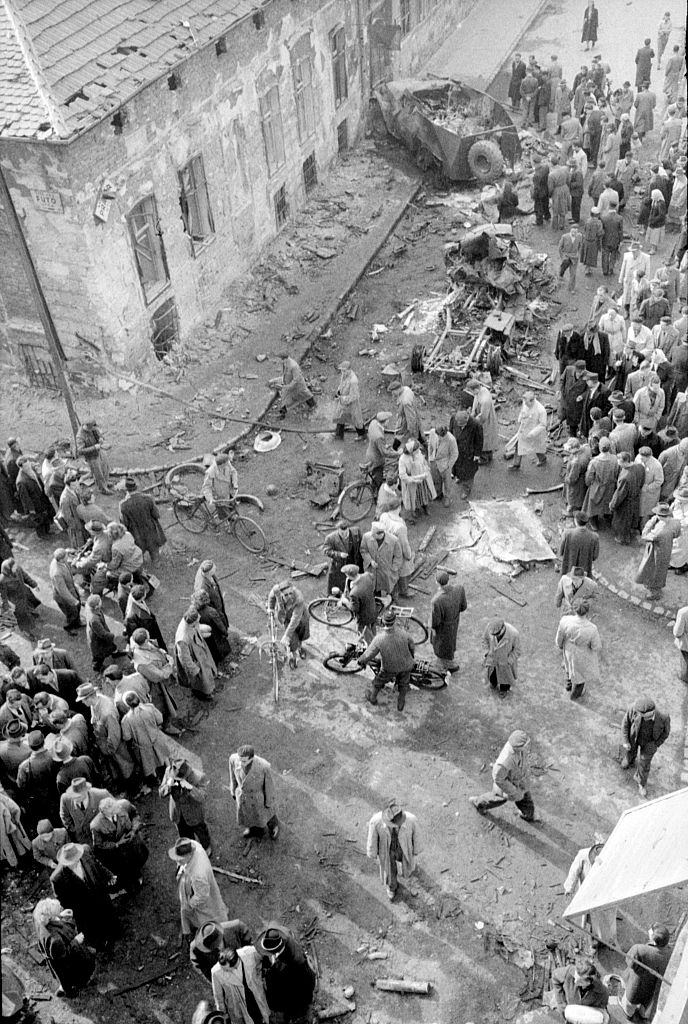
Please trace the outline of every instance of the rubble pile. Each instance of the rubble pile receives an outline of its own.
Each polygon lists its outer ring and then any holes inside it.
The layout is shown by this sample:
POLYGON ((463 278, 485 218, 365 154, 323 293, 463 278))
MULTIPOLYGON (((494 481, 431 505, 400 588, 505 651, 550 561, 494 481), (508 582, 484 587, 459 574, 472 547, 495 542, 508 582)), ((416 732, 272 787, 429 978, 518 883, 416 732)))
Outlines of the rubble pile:
POLYGON ((502 225, 483 224, 468 232, 459 242, 449 243, 445 246, 445 260, 448 276, 454 285, 473 285, 479 288, 486 284, 504 298, 507 306, 513 296, 523 296, 527 299, 536 298, 553 286, 553 276, 549 268, 547 254, 539 253, 514 240, 511 225, 502 225))

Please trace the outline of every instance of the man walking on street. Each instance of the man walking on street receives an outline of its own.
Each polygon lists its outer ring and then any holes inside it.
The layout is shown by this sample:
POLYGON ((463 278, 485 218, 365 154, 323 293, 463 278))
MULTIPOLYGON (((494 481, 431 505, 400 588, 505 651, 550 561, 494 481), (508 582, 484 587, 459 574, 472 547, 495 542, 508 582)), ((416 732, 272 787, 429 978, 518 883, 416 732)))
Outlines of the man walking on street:
POLYGON ((620 765, 624 769, 629 769, 638 761, 634 778, 637 783, 640 795, 644 798, 647 794, 647 783, 652 759, 657 750, 667 739, 671 730, 670 716, 657 710, 654 701, 646 696, 641 696, 627 709, 622 724, 623 747, 626 752, 620 765))
POLYGON ((410 682, 411 671, 414 665, 415 646, 410 636, 405 630, 396 626, 396 614, 389 609, 383 613, 382 624, 382 631, 376 634, 364 653, 358 659, 360 665, 366 665, 379 657, 380 667, 365 695, 368 702, 377 706, 379 693, 389 681, 394 681, 398 689, 397 710, 403 711, 410 682))
POLYGON ((489 624, 483 635, 484 661, 488 681, 493 690, 497 690, 502 697, 506 695, 517 678, 518 662, 521 653, 520 636, 515 627, 501 619, 496 619, 489 624))
POLYGON ((510 800, 514 802, 523 820, 531 822, 535 819, 535 808, 530 792, 531 785, 528 758, 531 739, 524 731, 517 729, 512 732, 495 762, 492 769, 493 786, 491 792, 487 792, 477 797, 470 797, 469 801, 480 813, 502 805, 510 800))
POLYGON ((430 616, 430 638, 438 663, 443 670, 450 672, 458 671, 459 665, 455 657, 460 614, 468 608, 464 587, 459 584, 449 584, 449 574, 442 570, 438 570, 435 577, 439 588, 432 598, 430 616))
POLYGON ((443 507, 450 507, 450 498, 453 468, 458 458, 458 448, 455 436, 443 425, 439 425, 430 430, 428 436, 428 461, 438 497, 442 498, 443 507))
POLYGON ((272 841, 278 838, 280 828, 275 807, 275 792, 270 763, 264 759, 256 756, 252 745, 243 745, 229 757, 229 772, 230 792, 236 804, 237 822, 244 827, 243 838, 262 835, 266 828, 272 841))
POLYGON ((396 537, 386 532, 384 526, 378 521, 371 523, 371 530, 363 535, 361 543, 361 553, 364 570, 369 571, 375 582, 375 591, 383 596, 391 594, 397 583, 403 560, 403 556, 400 544, 396 537))
POLYGON ((397 800, 392 799, 383 811, 378 812, 372 816, 368 824, 367 857, 378 860, 381 880, 385 886, 389 901, 393 900, 398 888, 398 874, 407 879, 414 871, 416 858, 421 849, 416 816, 403 809, 397 800))
POLYGON ((384 478, 386 457, 388 453, 388 447, 385 440, 385 424, 391 417, 391 413, 380 410, 370 422, 367 433, 368 439, 368 446, 366 452, 366 459, 368 463, 376 494, 382 485, 384 478))

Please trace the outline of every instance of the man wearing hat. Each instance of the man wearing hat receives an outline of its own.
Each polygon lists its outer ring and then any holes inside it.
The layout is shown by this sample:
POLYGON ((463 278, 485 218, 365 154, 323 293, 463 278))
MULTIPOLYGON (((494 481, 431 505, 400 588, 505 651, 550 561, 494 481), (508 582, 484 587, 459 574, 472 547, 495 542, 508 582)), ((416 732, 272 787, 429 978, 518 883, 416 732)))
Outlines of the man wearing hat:
POLYGON ((101 563, 107 564, 111 561, 112 549, 112 540, 103 523, 96 520, 89 520, 85 526, 89 539, 80 554, 75 564, 76 571, 83 575, 86 580, 90 580, 97 567, 101 563))
POLYGON ((107 789, 93 787, 85 778, 75 777, 71 782, 67 790, 60 796, 59 813, 60 819, 67 830, 71 843, 91 843, 90 825, 97 814, 101 800, 112 795, 107 789))
POLYGON ((385 425, 391 417, 391 413, 381 410, 369 423, 367 431, 368 445, 365 458, 368 464, 376 495, 382 485, 384 478, 386 460, 390 453, 389 448, 385 440, 385 425))
POLYGON ((438 570, 435 577, 438 588, 431 601, 429 630, 431 643, 440 668, 448 672, 458 671, 459 665, 456 659, 456 647, 460 616, 468 607, 464 587, 459 584, 450 584, 448 573, 443 570, 438 570))
POLYGON ((619 1004, 627 1017, 632 1020, 638 1012, 643 1019, 648 1019, 653 1015, 652 1010, 655 1005, 654 998, 670 961, 672 952, 669 946, 670 936, 669 929, 662 923, 653 923, 648 932, 648 943, 635 943, 626 954, 626 961, 628 968, 624 977, 622 989, 619 993, 619 1004))
POLYGON ((169 750, 161 728, 163 721, 162 713, 151 703, 142 703, 138 695, 131 690, 124 694, 124 702, 128 709, 121 721, 122 737, 129 745, 143 781, 140 792, 145 795, 156 785, 169 760, 169 750))
POLYGON ((488 626, 483 635, 483 662, 486 670, 487 680, 492 688, 498 691, 500 696, 505 696, 517 679, 518 662, 521 652, 520 636, 518 631, 515 627, 501 619, 495 619, 488 626))
POLYGON ((359 527, 349 525, 343 518, 337 522, 336 530, 326 535, 324 545, 324 553, 330 562, 327 579, 327 593, 332 594, 333 590, 343 591, 346 583, 342 570, 343 564, 354 564, 362 566, 360 551, 361 541, 361 531, 359 527))
POLYGON ((573 613, 573 600, 576 598, 590 602, 596 597, 599 589, 597 582, 587 577, 583 569, 575 565, 571 570, 560 578, 555 598, 555 608, 561 608, 561 614, 566 615, 573 613))
POLYGON ((272 920, 254 943, 255 949, 262 958, 262 973, 268 1006, 277 1019, 287 1024, 303 1017, 311 1004, 317 978, 310 966, 304 950, 291 931, 272 920))
POLYGON ((359 381, 348 360, 344 360, 339 365, 340 379, 336 394, 336 407, 334 416, 335 430, 335 439, 343 439, 346 424, 355 427, 359 439, 366 437, 361 407, 359 381))
POLYGON ((679 343, 679 333, 673 325, 669 315, 663 315, 658 323, 652 329, 652 342, 654 349, 660 349, 671 363, 673 350, 679 343))
POLYGON ((343 597, 343 602, 350 607, 355 617, 358 631, 369 644, 376 631, 376 623, 378 612, 374 595, 375 588, 374 579, 370 572, 360 572, 358 565, 349 564, 342 567, 342 572, 346 580, 346 584, 343 597))
POLYGON ((98 860, 116 876, 118 885, 130 893, 136 892, 142 885, 142 869, 149 856, 149 851, 140 834, 141 820, 134 805, 125 799, 117 799, 109 796, 102 799, 98 806, 98 812, 90 824, 91 839, 93 850, 98 860))
POLYGON ((472 378, 465 384, 465 390, 468 394, 473 396, 473 404, 471 410, 471 415, 477 422, 482 430, 482 446, 481 463, 488 463, 492 461, 494 452, 498 449, 498 425, 492 396, 487 386, 477 378, 472 378))
POLYGON ((34 665, 46 664, 52 669, 67 669, 72 671, 76 671, 76 665, 72 657, 66 649, 58 648, 50 638, 44 638, 37 641, 36 646, 32 654, 32 661, 34 665))
MULTIPOLYGON (((263 977, 263 959, 254 946, 250 945, 240 948, 230 947, 221 951, 217 962, 211 969, 211 982, 216 1006, 222 1010, 229 1021, 241 1021, 247 1024, 267 1024, 271 1016, 266 994, 263 977)), ((285 1015, 279 1014, 279 1020, 286 1020, 285 1015)))
POLYGON ((217 922, 208 922, 200 927, 190 944, 189 955, 192 967, 203 976, 206 980, 210 981, 212 968, 218 961, 220 951, 231 948, 235 950, 253 944, 253 938, 246 923, 240 919, 234 919, 230 921, 217 922))
POLYGON ((136 544, 144 554, 148 552, 152 562, 156 559, 159 550, 166 542, 166 537, 160 523, 158 508, 153 498, 147 494, 142 494, 137 491, 137 484, 135 479, 128 476, 125 480, 126 497, 120 502, 119 509, 121 522, 132 535, 136 544))
POLYGON ((4 786, 10 795, 16 794, 17 773, 20 765, 30 756, 31 750, 26 741, 27 729, 23 722, 16 718, 9 721, 4 728, 3 737, 0 741, 0 776, 4 786))
POLYGON ((410 682, 411 671, 415 662, 415 645, 409 634, 402 628, 397 626, 395 612, 388 608, 383 614, 381 631, 377 633, 365 651, 358 659, 359 664, 366 665, 373 661, 379 661, 380 665, 365 695, 367 701, 373 705, 377 705, 379 692, 384 688, 387 682, 393 681, 398 688, 397 711, 403 711, 410 682))
POLYGON ((586 472, 585 481, 587 485, 587 492, 581 510, 588 515, 591 526, 598 529, 610 517, 609 503, 615 491, 618 472, 618 463, 616 457, 611 451, 611 443, 609 437, 602 436, 599 440, 599 454, 592 458, 586 472))
POLYGON ((646 696, 640 696, 626 711, 622 724, 622 741, 625 752, 621 765, 622 769, 629 769, 637 762, 635 777, 641 797, 647 796, 647 783, 652 759, 658 749, 669 737, 671 729, 670 716, 657 710, 654 700, 646 696))
POLYGON ((559 554, 561 561, 561 575, 567 574, 573 566, 578 565, 583 568, 587 576, 592 577, 592 567, 599 554, 599 540, 596 532, 589 527, 588 516, 582 512, 575 512, 574 517, 574 526, 565 531, 561 542, 559 554))
POLYGON ((72 708, 76 706, 76 695, 78 687, 82 681, 78 673, 74 669, 60 668, 52 668, 49 664, 42 662, 35 665, 35 667, 27 671, 27 678, 29 685, 34 692, 45 691, 57 694, 72 708))
POLYGON ((285 418, 288 407, 305 403, 308 409, 314 409, 316 405, 316 400, 307 385, 301 369, 297 361, 291 357, 287 349, 283 349, 278 355, 282 362, 282 379, 279 412, 280 417, 285 418))
POLYGON ((62 709, 50 713, 47 720, 51 731, 46 734, 46 746, 51 750, 58 738, 68 739, 72 743, 74 751, 77 756, 88 753, 89 747, 89 741, 88 726, 84 716, 79 713, 64 712, 62 709))
POLYGON ((107 949, 118 931, 118 926, 108 892, 115 885, 115 878, 107 868, 99 862, 88 846, 84 844, 69 842, 60 849, 57 856, 58 865, 50 877, 53 892, 63 908, 72 910, 77 928, 83 933, 86 943, 98 949, 107 949))
POLYGON ((544 222, 550 221, 548 180, 550 167, 548 162, 544 162, 539 154, 534 153, 532 157, 533 169, 533 174, 531 195, 534 202, 534 208, 537 226, 542 226, 544 222))
POLYGON ((406 878, 414 873, 416 865, 416 858, 421 850, 420 836, 416 816, 404 810, 396 799, 392 799, 383 810, 375 813, 368 822, 367 858, 378 860, 381 879, 386 888, 388 899, 393 900, 398 888, 398 875, 406 878))
POLYGON ((99 786, 101 782, 99 774, 91 757, 87 755, 74 756, 74 746, 68 739, 60 737, 52 745, 51 754, 58 767, 56 782, 57 792, 61 795, 68 790, 74 778, 84 778, 93 786, 99 786))
POLYGON ((17 771, 17 789, 25 816, 31 828, 43 817, 52 818, 57 815, 58 805, 58 798, 55 785, 57 766, 53 760, 50 751, 46 748, 43 734, 37 730, 28 733, 27 742, 31 752, 29 758, 22 762, 17 771))
POLYGON ((613 428, 609 436, 612 454, 617 455, 624 451, 632 457, 635 455, 638 432, 634 422, 626 422, 625 410, 618 404, 613 406, 611 414, 612 418, 613 428))
MULTIPOLYGON (((633 424, 635 416, 635 404, 630 396, 626 398, 621 390, 615 390, 609 395, 610 409, 612 413, 615 408, 621 409, 624 413, 626 424, 633 424)), ((629 358, 628 367, 628 373, 634 363, 629 358)), ((628 374, 624 375, 624 385, 628 374)), ((634 349, 632 356, 634 360, 634 349)), ((621 354, 623 359, 625 354, 621 354)))
POLYGON ((658 460, 662 468, 664 477, 660 493, 660 502, 671 502, 685 468, 688 464, 688 437, 670 446, 660 453, 658 460))
POLYGON ((600 382, 598 373, 588 371, 585 375, 588 390, 582 395, 579 431, 585 438, 589 435, 592 425, 590 411, 594 408, 599 408, 603 416, 607 415, 610 407, 609 400, 609 391, 600 382))
POLYGON ((566 368, 579 359, 583 361, 585 350, 582 332, 576 330, 573 324, 567 322, 557 332, 554 349, 554 356, 558 363, 559 377, 563 378, 566 368))
POLYGON ((186 759, 174 759, 167 765, 159 790, 160 798, 169 797, 168 811, 170 820, 174 823, 181 838, 194 838, 201 844, 208 856, 212 854, 211 838, 205 819, 205 805, 208 783, 207 777, 203 771, 194 769, 186 759))
POLYGON ((640 496, 640 524, 643 528, 651 516, 658 501, 663 479, 663 470, 657 458, 653 455, 652 448, 647 444, 642 429, 638 441, 640 445, 635 461, 644 468, 645 474, 640 496))
POLYGON ((54 550, 53 557, 50 563, 49 574, 53 598, 65 618, 64 630, 69 634, 83 627, 80 619, 81 603, 80 595, 75 583, 72 570, 66 559, 66 549, 61 547, 54 550))
POLYGON ((307 656, 302 644, 310 635, 309 615, 307 606, 300 590, 294 586, 291 580, 284 580, 274 585, 268 597, 267 610, 276 614, 277 621, 284 625, 284 632, 279 641, 289 649, 289 666, 296 669, 297 655, 304 660, 307 656))
POLYGON ((261 836, 266 828, 271 840, 277 840, 280 828, 276 810, 276 796, 270 762, 256 755, 253 746, 245 744, 229 756, 229 774, 230 792, 236 804, 237 823, 244 828, 243 837, 261 836))
POLYGON ((67 833, 64 828, 54 828, 49 819, 40 819, 36 827, 36 836, 32 841, 32 847, 33 857, 36 863, 47 868, 52 871, 58 867, 58 853, 68 841, 67 833))
POLYGON ((621 302, 628 316, 630 309, 632 294, 632 289, 636 269, 642 269, 647 274, 650 270, 650 256, 641 251, 641 242, 633 241, 623 257, 618 282, 622 289, 621 302))
POLYGON ((221 616, 226 626, 230 624, 226 611, 223 593, 217 575, 217 569, 215 563, 210 559, 205 559, 200 564, 195 576, 193 589, 193 593, 204 592, 208 595, 210 604, 221 616))
POLYGON ((180 907, 181 929, 183 940, 189 941, 200 927, 209 922, 220 922, 228 919, 227 909, 215 878, 210 860, 200 844, 194 840, 180 837, 168 852, 170 859, 177 864, 177 882, 180 907))
POLYGON ((18 689, 14 686, 10 686, 6 691, 5 698, 5 703, 0 706, 0 731, 5 732, 11 722, 18 721, 28 731, 34 723, 35 718, 32 701, 28 694, 18 689))
POLYGON ((661 591, 665 586, 671 558, 673 542, 681 533, 681 524, 673 517, 670 506, 661 502, 652 509, 652 515, 644 525, 641 536, 646 544, 646 549, 635 579, 636 583, 644 585, 651 600, 658 599, 661 591))
POLYGON ((77 699, 90 709, 92 732, 106 773, 112 781, 112 785, 117 789, 133 783, 134 764, 122 735, 119 716, 113 700, 97 689, 92 683, 85 683, 78 687, 77 699))
POLYGON ((103 445, 104 441, 103 434, 97 426, 95 419, 89 418, 80 426, 76 436, 77 455, 84 458, 88 465, 96 485, 101 493, 106 494, 113 493, 109 486, 109 467, 103 453, 103 445))
POLYGON ((600 680, 599 661, 599 652, 602 647, 598 629, 588 618, 590 607, 590 602, 577 596, 571 602, 571 614, 564 614, 559 622, 555 643, 562 652, 563 664, 566 676, 566 688, 571 700, 576 700, 583 696, 587 682, 596 683, 600 680))
POLYGON ((397 414, 393 447, 396 451, 403 446, 410 440, 424 442, 423 429, 417 399, 412 389, 399 380, 395 380, 390 385, 389 389, 393 394, 396 400, 397 414))
POLYGON ((428 463, 438 497, 442 498, 443 507, 449 507, 452 483, 452 471, 458 457, 458 448, 455 436, 445 425, 439 424, 429 430, 427 442, 428 446, 428 463))
POLYGON ((584 359, 578 359, 572 364, 567 365, 560 379, 560 418, 565 418, 570 436, 576 437, 580 421, 583 397, 587 394, 586 364, 584 359))
POLYGON ((66 701, 55 693, 46 691, 38 691, 33 697, 34 713, 37 719, 37 723, 43 731, 51 731, 50 715, 56 711, 61 712, 67 715, 69 711, 69 707, 66 701))
POLYGON ((670 317, 670 306, 664 294, 664 290, 654 280, 651 284, 651 293, 649 297, 642 302, 639 310, 640 318, 644 324, 650 331, 661 322, 662 316, 670 317))
POLYGON ((492 772, 493 785, 492 790, 477 797, 470 797, 469 801, 480 813, 502 805, 510 800, 514 802, 524 820, 532 822, 535 818, 535 808, 530 792, 531 785, 528 758, 531 739, 524 731, 517 729, 512 732, 493 765, 492 772))
POLYGON ((396 537, 386 531, 383 525, 375 520, 371 525, 371 530, 363 535, 361 543, 361 554, 364 570, 369 571, 375 582, 375 591, 384 596, 392 593, 398 581, 399 573, 403 560, 403 555, 400 544, 396 537))

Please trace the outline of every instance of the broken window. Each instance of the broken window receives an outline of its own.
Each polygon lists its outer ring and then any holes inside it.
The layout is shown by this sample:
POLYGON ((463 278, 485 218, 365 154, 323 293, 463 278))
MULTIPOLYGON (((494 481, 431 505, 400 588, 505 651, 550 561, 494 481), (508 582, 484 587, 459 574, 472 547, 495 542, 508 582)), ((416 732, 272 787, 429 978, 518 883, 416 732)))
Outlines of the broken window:
POLYGON ((260 111, 263 136, 269 176, 274 174, 285 164, 285 150, 278 85, 273 85, 260 99, 260 111))
POLYGON ((194 256, 204 244, 214 233, 214 226, 210 207, 202 157, 199 155, 192 158, 179 172, 180 188, 180 203, 185 231, 191 240, 194 256))
POLYGON ((401 32, 402 36, 406 35, 410 32, 411 26, 411 0, 400 0, 400 18, 401 32))
POLYGON ((347 121, 345 118, 337 127, 338 152, 342 154, 348 150, 348 126, 347 121))
POLYGON ((293 58, 292 67, 299 139, 301 144, 315 133, 315 117, 313 87, 313 66, 310 56, 293 58))
POLYGON ((161 361, 167 353, 169 353, 174 343, 178 340, 179 334, 178 316, 174 299, 170 297, 154 311, 151 324, 152 330, 152 342, 156 358, 161 361))
POLYGON ((317 169, 315 153, 311 153, 303 163, 302 170, 303 170, 304 188, 307 195, 317 184, 317 169))
POLYGON ((151 195, 146 197, 133 207, 127 218, 138 271, 146 302, 150 302, 169 281, 168 269, 155 197, 151 195))
POLYGON ((288 218, 288 205, 286 193, 286 186, 283 184, 274 197, 274 205, 277 227, 279 229, 285 224, 288 218))
POLYGON ((348 86, 346 64, 346 39, 344 26, 333 30, 330 34, 330 40, 332 59, 334 89, 335 107, 340 105, 348 98, 348 86))

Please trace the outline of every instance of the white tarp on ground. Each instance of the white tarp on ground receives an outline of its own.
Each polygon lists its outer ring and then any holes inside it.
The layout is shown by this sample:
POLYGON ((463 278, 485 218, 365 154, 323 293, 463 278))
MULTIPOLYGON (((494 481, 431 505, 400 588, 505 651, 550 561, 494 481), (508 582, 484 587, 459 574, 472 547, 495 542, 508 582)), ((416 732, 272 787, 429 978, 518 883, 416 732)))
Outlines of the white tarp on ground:
POLYGON ((541 522, 530 506, 520 499, 510 501, 473 501, 469 502, 472 513, 486 532, 492 556, 500 562, 516 562, 549 561, 555 559, 555 554, 549 545, 543 533, 541 522))
POLYGON ((629 809, 623 813, 586 878, 563 914, 569 920, 594 910, 616 906, 636 897, 688 882, 688 787, 629 809))

